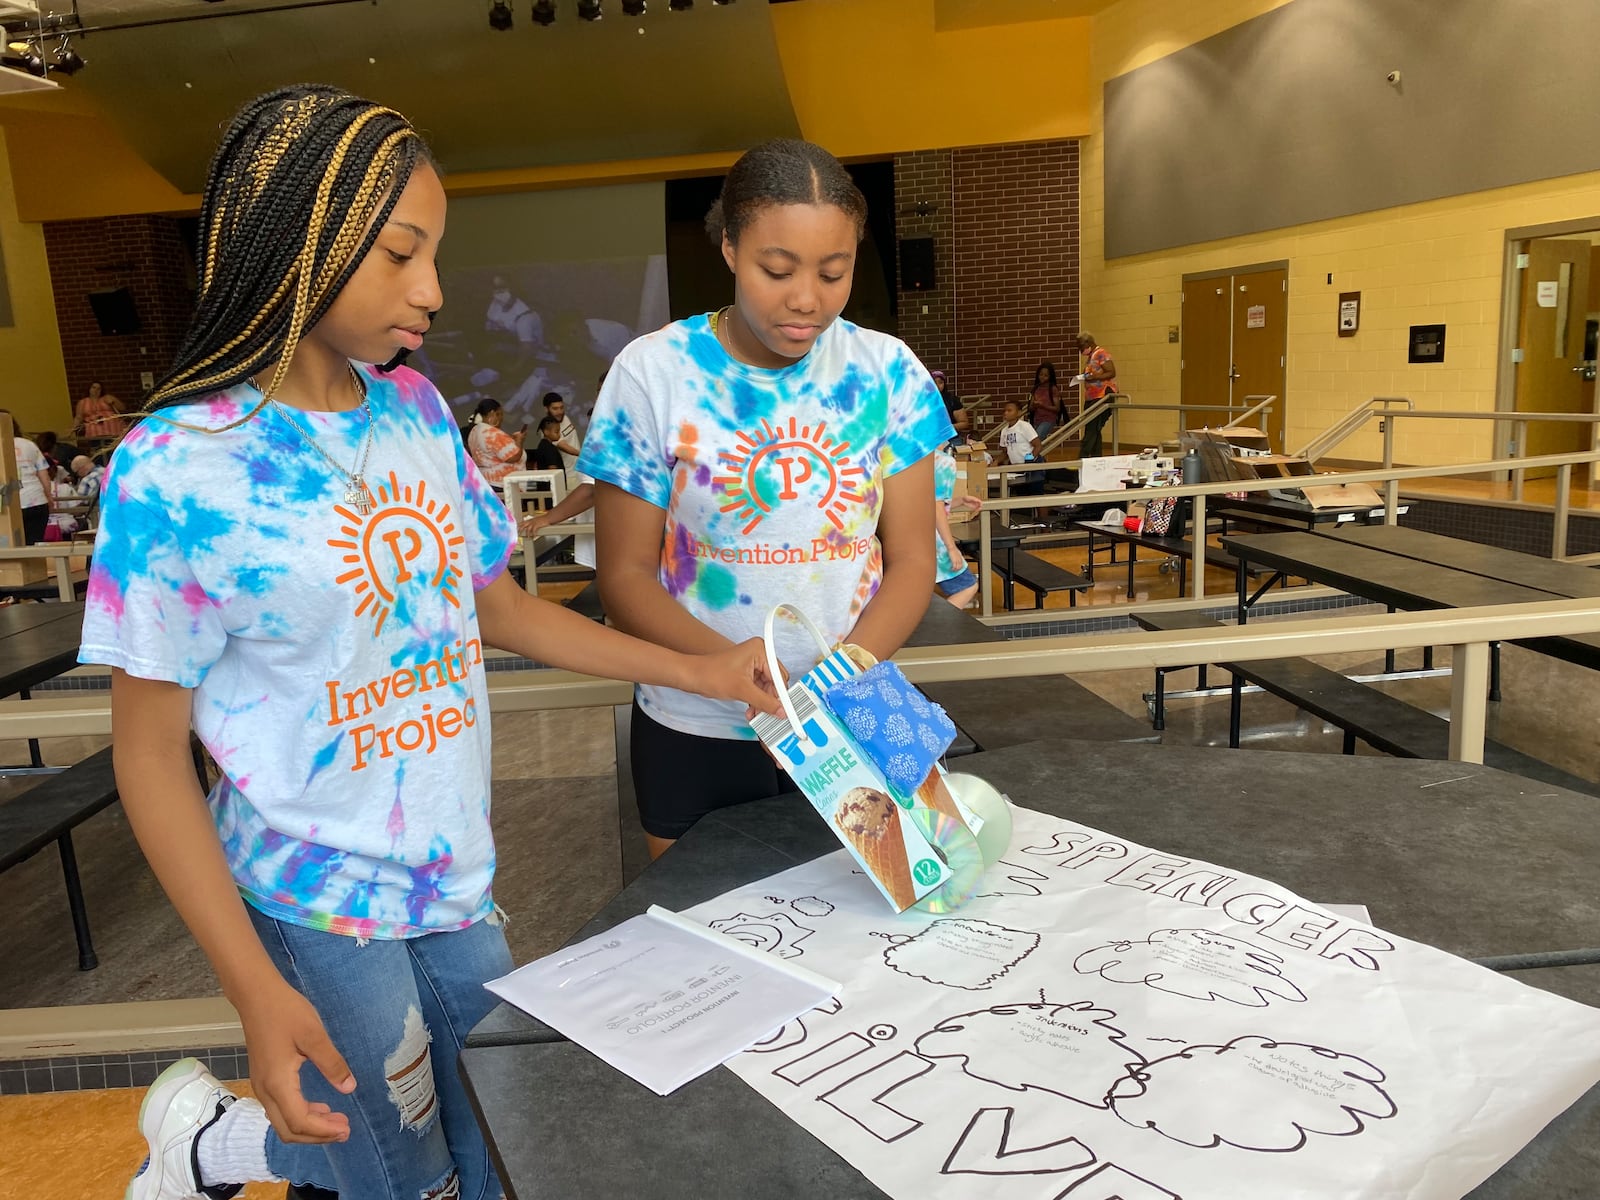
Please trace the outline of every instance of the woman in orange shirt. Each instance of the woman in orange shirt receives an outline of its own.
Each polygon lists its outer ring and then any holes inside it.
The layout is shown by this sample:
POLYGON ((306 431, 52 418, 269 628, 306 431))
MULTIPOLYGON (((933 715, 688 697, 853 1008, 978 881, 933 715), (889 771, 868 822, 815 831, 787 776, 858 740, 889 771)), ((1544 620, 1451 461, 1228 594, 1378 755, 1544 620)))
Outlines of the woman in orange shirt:
POLYGON ((502 430, 504 411, 499 401, 487 398, 479 403, 472 416, 466 439, 466 446, 484 479, 498 492, 503 480, 511 472, 523 469, 526 458, 523 446, 526 430, 509 435, 502 430))
POLYGON ((90 383, 88 394, 75 404, 74 431, 79 433, 86 439, 112 440, 119 437, 126 431, 127 419, 122 413, 121 403, 115 395, 104 392, 99 382, 90 383))

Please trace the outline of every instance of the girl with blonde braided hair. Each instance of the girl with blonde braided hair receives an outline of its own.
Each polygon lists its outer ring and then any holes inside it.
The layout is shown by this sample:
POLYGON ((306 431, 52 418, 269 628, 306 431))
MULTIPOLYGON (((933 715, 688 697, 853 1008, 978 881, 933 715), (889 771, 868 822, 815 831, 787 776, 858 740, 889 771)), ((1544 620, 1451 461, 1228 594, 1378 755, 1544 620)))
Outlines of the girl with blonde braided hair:
POLYGON ((251 101, 228 128, 212 163, 202 209, 198 310, 175 363, 116 453, 105 485, 80 659, 111 666, 115 766, 122 805, 156 875, 213 966, 245 1029, 254 1099, 235 1099, 193 1058, 178 1062, 153 1083, 140 1113, 150 1157, 127 1189, 130 1200, 233 1195, 245 1181, 282 1179, 347 1197, 492 1196, 500 1190, 455 1068, 458 1048, 492 1001, 481 985, 512 966, 492 896, 494 850, 489 818, 490 724, 483 649, 489 643, 555 666, 697 691, 775 710, 757 642, 702 656, 650 647, 525 593, 504 570, 517 538, 509 516, 470 460, 440 394, 415 371, 371 368, 417 346, 442 300, 434 258, 445 226, 446 197, 422 139, 399 113, 331 87, 293 87, 251 101), (221 769, 208 797, 197 784, 188 752, 191 725, 221 769))

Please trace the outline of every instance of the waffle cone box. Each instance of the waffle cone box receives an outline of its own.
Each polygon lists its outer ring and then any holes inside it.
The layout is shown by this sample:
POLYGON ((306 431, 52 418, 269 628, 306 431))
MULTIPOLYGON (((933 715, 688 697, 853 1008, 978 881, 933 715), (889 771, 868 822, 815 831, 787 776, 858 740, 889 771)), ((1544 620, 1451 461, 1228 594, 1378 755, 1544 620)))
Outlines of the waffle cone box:
MULTIPOLYGON (((908 683, 893 664, 879 664, 855 646, 831 649, 807 674, 787 687, 783 715, 759 714, 751 724, 770 754, 790 775, 833 832, 897 912, 925 903, 954 879, 952 845, 959 851, 973 845, 980 821, 946 789, 938 760, 954 738, 954 728, 942 710, 908 683)), ((772 653, 771 619, 766 640, 772 653)))

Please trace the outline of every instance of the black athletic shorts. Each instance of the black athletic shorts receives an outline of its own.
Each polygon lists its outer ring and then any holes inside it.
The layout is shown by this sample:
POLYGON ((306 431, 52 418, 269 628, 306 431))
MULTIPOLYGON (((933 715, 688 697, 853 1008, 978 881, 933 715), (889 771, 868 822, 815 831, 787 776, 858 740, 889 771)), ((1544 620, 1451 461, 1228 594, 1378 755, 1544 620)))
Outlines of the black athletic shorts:
POLYGON ((630 760, 641 823, 648 834, 670 840, 679 838, 704 815, 717 809, 798 791, 786 772, 779 769, 760 742, 698 736, 673 730, 652 720, 634 702, 630 728, 630 760))

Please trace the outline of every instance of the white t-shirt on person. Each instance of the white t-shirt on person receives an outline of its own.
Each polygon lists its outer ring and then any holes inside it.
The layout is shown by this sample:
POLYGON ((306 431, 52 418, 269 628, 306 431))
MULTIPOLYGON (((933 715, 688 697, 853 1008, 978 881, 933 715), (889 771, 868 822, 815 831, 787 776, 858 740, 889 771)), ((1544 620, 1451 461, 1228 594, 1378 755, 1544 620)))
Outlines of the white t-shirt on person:
POLYGON ((1033 426, 1025 420, 1020 420, 1004 428, 1000 436, 1000 444, 1005 449, 1010 464, 1019 464, 1027 461, 1032 452, 1032 444, 1038 435, 1033 426))
POLYGON ((19 474, 20 490, 18 499, 19 507, 26 509, 49 504, 49 498, 39 478, 39 473, 48 470, 48 464, 43 454, 31 440, 24 437, 14 437, 15 455, 19 474))
MULTIPOLYGON (((749 366, 729 357, 703 314, 630 342, 615 360, 597 402, 578 469, 666 511, 659 577, 668 594, 698 620, 735 642, 761 635, 767 614, 780 601, 795 604, 835 643, 850 631, 882 581, 882 555, 876 535, 886 480, 929 455, 954 432, 930 375, 900 340, 837 319, 803 359, 777 370, 749 366)), ((639 705, 654 721, 684 733, 728 739, 753 738, 743 706, 658 687, 640 687, 639 705)), ((778 623, 779 658, 792 675, 808 670, 820 656, 812 638, 793 622, 778 623)), ((931 514, 931 486, 923 504, 931 514)))

